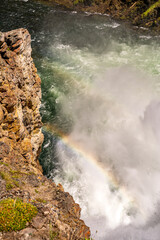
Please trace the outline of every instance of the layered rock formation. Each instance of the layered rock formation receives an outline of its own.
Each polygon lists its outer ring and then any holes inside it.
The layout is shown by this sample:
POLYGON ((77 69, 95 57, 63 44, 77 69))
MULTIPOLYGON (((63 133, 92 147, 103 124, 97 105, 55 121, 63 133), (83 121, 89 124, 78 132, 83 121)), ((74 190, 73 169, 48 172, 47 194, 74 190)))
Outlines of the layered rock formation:
POLYGON ((40 150, 43 140, 43 136, 41 132, 41 118, 39 112, 41 94, 40 79, 37 74, 36 69, 31 58, 31 47, 30 43, 31 41, 29 33, 25 29, 21 29, 2 34, 1 32, 0 41, 0 69, 1 67, 0 76, 0 136, 1 152, 3 159, 5 156, 5 162, 8 162, 13 165, 18 164, 21 169, 28 167, 30 165, 35 172, 38 173, 38 165, 37 156, 40 150))
POLYGON ((27 240, 54 239, 82 239, 91 237, 89 229, 80 218, 80 208, 69 194, 64 192, 63 188, 60 184, 57 186, 50 180, 43 176, 40 165, 38 161, 38 157, 43 140, 43 135, 41 131, 42 124, 39 109, 41 101, 41 82, 31 56, 31 39, 27 30, 23 29, 19 29, 4 33, 0 33, 0 200, 9 197, 14 198, 18 197, 25 201, 32 203, 37 207, 38 213, 31 223, 24 229, 18 232, 0 233, 0 239, 12 240, 21 239, 27 240))

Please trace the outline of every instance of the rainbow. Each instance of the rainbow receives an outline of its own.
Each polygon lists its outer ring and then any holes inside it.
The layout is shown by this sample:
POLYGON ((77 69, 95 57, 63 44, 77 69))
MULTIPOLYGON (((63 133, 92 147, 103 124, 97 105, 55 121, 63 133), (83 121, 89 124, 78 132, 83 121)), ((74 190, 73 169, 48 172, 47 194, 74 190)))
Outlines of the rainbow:
POLYGON ((123 196, 126 200, 126 202, 130 205, 134 206, 134 208, 137 208, 137 203, 136 205, 135 201, 129 194, 123 185, 120 185, 119 181, 118 180, 114 175, 113 173, 109 168, 107 169, 102 162, 100 162, 93 156, 85 151, 76 143, 68 136, 66 135, 60 130, 53 125, 52 125, 48 123, 44 125, 44 130, 51 132, 62 140, 64 144, 68 146, 76 152, 82 156, 93 165, 106 177, 108 181, 115 191, 118 191, 122 197, 123 196))

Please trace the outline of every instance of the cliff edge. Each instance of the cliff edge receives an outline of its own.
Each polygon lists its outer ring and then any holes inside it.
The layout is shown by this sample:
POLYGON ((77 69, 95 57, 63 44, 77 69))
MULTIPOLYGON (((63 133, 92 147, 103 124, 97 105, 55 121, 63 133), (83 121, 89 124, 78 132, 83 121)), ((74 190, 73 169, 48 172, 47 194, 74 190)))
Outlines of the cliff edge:
MULTIPOLYGON (((37 209, 37 214, 31 221, 27 223, 25 228, 19 231, 0 231, 0 239, 9 240, 34 240, 67 239, 69 240, 90 238, 90 230, 80 218, 80 209, 79 205, 75 203, 72 197, 68 193, 64 192, 63 187, 59 184, 57 187, 55 183, 43 176, 40 164, 38 158, 43 140, 43 135, 41 131, 42 124, 39 109, 41 102, 41 81, 38 75, 31 56, 31 37, 26 29, 19 29, 4 33, 0 33, 0 204, 3 199, 19 199, 24 202, 34 205, 37 209)), ((1 220, 5 226, 5 220, 1 217, 1 220)))

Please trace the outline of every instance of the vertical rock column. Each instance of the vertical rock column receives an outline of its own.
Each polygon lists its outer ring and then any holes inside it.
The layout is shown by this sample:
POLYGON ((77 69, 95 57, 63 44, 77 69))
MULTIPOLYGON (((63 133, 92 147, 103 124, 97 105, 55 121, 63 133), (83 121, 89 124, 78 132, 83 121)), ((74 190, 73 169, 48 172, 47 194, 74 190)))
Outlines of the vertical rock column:
POLYGON ((38 163, 37 158, 40 151, 43 140, 43 135, 41 132, 41 119, 39 111, 41 100, 41 82, 31 56, 31 40, 29 32, 25 29, 19 29, 4 33, 0 33, 0 147, 0 156, 11 160, 12 164, 17 163, 23 168, 24 163, 32 166, 37 172, 37 167, 38 163), (13 159, 15 154, 17 159, 13 159))

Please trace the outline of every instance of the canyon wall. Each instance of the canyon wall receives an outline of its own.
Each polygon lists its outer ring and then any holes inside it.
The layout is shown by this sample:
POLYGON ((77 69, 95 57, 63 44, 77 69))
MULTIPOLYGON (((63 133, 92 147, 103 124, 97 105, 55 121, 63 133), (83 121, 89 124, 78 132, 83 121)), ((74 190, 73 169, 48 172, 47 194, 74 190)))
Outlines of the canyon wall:
POLYGON ((18 239, 25 240, 33 240, 66 239, 70 240, 75 239, 84 239, 90 237, 90 230, 80 218, 80 209, 79 205, 75 203, 72 197, 68 193, 64 192, 63 187, 59 184, 57 187, 55 183, 43 176, 41 167, 39 163, 38 158, 43 140, 43 135, 41 131, 42 124, 39 109, 41 102, 41 81, 38 75, 31 56, 31 39, 30 35, 26 29, 18 29, 5 33, 0 32, 0 200, 8 198, 19 198, 26 202, 30 203, 37 207, 38 213, 31 222, 27 224, 26 228, 18 232, 0 232, 0 239, 9 240, 14 240, 18 239))

